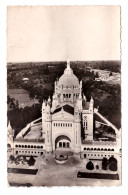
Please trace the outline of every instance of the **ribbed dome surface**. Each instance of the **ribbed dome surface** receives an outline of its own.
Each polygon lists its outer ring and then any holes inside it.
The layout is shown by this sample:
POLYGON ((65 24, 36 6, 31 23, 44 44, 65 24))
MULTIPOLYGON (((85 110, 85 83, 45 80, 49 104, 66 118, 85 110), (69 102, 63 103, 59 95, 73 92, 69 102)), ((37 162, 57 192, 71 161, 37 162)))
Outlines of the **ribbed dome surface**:
POLYGON ((73 74, 73 71, 70 67, 70 62, 71 61, 67 60, 67 67, 64 71, 64 74, 61 76, 57 85, 60 87, 64 86, 62 87, 67 88, 72 88, 75 87, 73 88, 79 87, 79 81, 77 77, 73 74))
POLYGON ((72 73, 70 74, 66 74, 64 73, 60 78, 58 84, 58 85, 62 86, 63 84, 63 87, 67 87, 68 85, 68 87, 79 86, 79 82, 77 77, 72 73))

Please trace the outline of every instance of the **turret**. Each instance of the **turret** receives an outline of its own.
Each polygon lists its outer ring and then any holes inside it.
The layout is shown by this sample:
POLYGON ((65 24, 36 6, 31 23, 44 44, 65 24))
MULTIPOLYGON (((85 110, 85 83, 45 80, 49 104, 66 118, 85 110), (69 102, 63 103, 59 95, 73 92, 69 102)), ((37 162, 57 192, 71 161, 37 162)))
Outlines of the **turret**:
POLYGON ((91 98, 89 106, 89 111, 93 111, 94 101, 91 95, 91 98))
POLYGON ((84 102, 88 101, 87 100, 85 95, 83 95, 84 102))
POLYGON ((47 101, 46 108, 46 112, 50 112, 50 106, 47 101))
POLYGON ((81 127, 80 120, 81 122, 80 114, 78 106, 76 106, 74 112, 75 112, 74 115, 74 126, 75 140, 74 139, 75 152, 78 153, 80 152, 81 138, 81 127))
POLYGON ((45 116, 45 148, 47 152, 51 152, 52 150, 52 124, 51 119, 52 119, 51 115, 51 111, 50 106, 47 101, 45 116))
POLYGON ((45 101, 43 99, 42 108, 42 113, 45 109, 45 101))
POLYGON ((56 108, 56 101, 55 94, 54 92, 52 99, 52 107, 51 111, 53 112, 56 108))
POLYGON ((77 100, 76 105, 79 109, 81 112, 82 110, 82 97, 80 92, 79 97, 77 100))
POLYGON ((7 130, 8 132, 8 139, 9 141, 13 141, 14 137, 14 130, 11 126, 10 121, 9 121, 7 130))
POLYGON ((80 82, 80 88, 82 91, 82 79, 80 82))
POLYGON ((10 121, 9 121, 7 129, 7 148, 9 152, 9 154, 15 155, 14 154, 14 135, 15 131, 14 130, 11 126, 10 121), (10 152, 11 152, 11 153, 10 154, 10 152))
POLYGON ((14 144, 13 146, 14 142, 13 143, 14 139, 14 135, 15 131, 14 130, 11 126, 10 121, 9 121, 7 129, 7 145, 9 146, 9 150, 11 147, 12 151, 12 154, 14 154, 14 144))
POLYGON ((48 101, 48 105, 51 106, 51 99, 49 95, 48 101))
POLYGON ((49 95, 48 102, 51 102, 50 96, 49 95))

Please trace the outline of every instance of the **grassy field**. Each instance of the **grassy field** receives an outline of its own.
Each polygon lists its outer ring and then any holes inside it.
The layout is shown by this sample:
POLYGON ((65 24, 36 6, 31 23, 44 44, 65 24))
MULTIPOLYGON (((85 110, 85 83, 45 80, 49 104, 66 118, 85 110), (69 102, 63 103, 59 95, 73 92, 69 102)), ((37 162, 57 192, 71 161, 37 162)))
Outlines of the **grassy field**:
POLYGON ((18 100, 19 104, 19 107, 25 108, 23 107, 27 106, 31 106, 35 103, 39 103, 38 102, 37 100, 33 101, 35 100, 29 98, 29 92, 27 90, 21 89, 8 89, 7 91, 7 95, 8 95, 13 98, 17 100, 18 100))

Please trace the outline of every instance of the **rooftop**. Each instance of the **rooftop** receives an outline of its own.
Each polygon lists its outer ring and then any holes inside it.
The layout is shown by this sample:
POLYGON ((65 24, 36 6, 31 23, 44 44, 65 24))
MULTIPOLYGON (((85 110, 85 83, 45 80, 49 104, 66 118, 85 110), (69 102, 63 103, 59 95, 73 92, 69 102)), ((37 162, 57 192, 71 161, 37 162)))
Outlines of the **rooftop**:
POLYGON ((74 115, 74 108, 71 106, 67 104, 63 106, 58 108, 55 110, 54 110, 53 114, 54 114, 61 111, 62 107, 64 111, 69 113, 70 114, 74 115))
POLYGON ((105 124, 105 121, 100 118, 95 112, 94 114, 94 118, 95 120, 104 124, 105 124))

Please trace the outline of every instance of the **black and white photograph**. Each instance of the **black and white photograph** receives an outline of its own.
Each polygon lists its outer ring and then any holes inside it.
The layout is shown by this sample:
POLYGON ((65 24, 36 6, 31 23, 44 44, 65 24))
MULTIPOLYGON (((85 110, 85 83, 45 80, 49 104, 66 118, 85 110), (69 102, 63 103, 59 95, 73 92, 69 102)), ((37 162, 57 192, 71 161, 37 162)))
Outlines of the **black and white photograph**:
POLYGON ((122 134, 121 129, 121 42, 121 8, 117 5, 110 6, 102 5, 87 6, 7 6, 7 13, 7 93, 7 170, 8 184, 10 187, 53 186, 120 186, 122 174, 121 151, 122 134))

